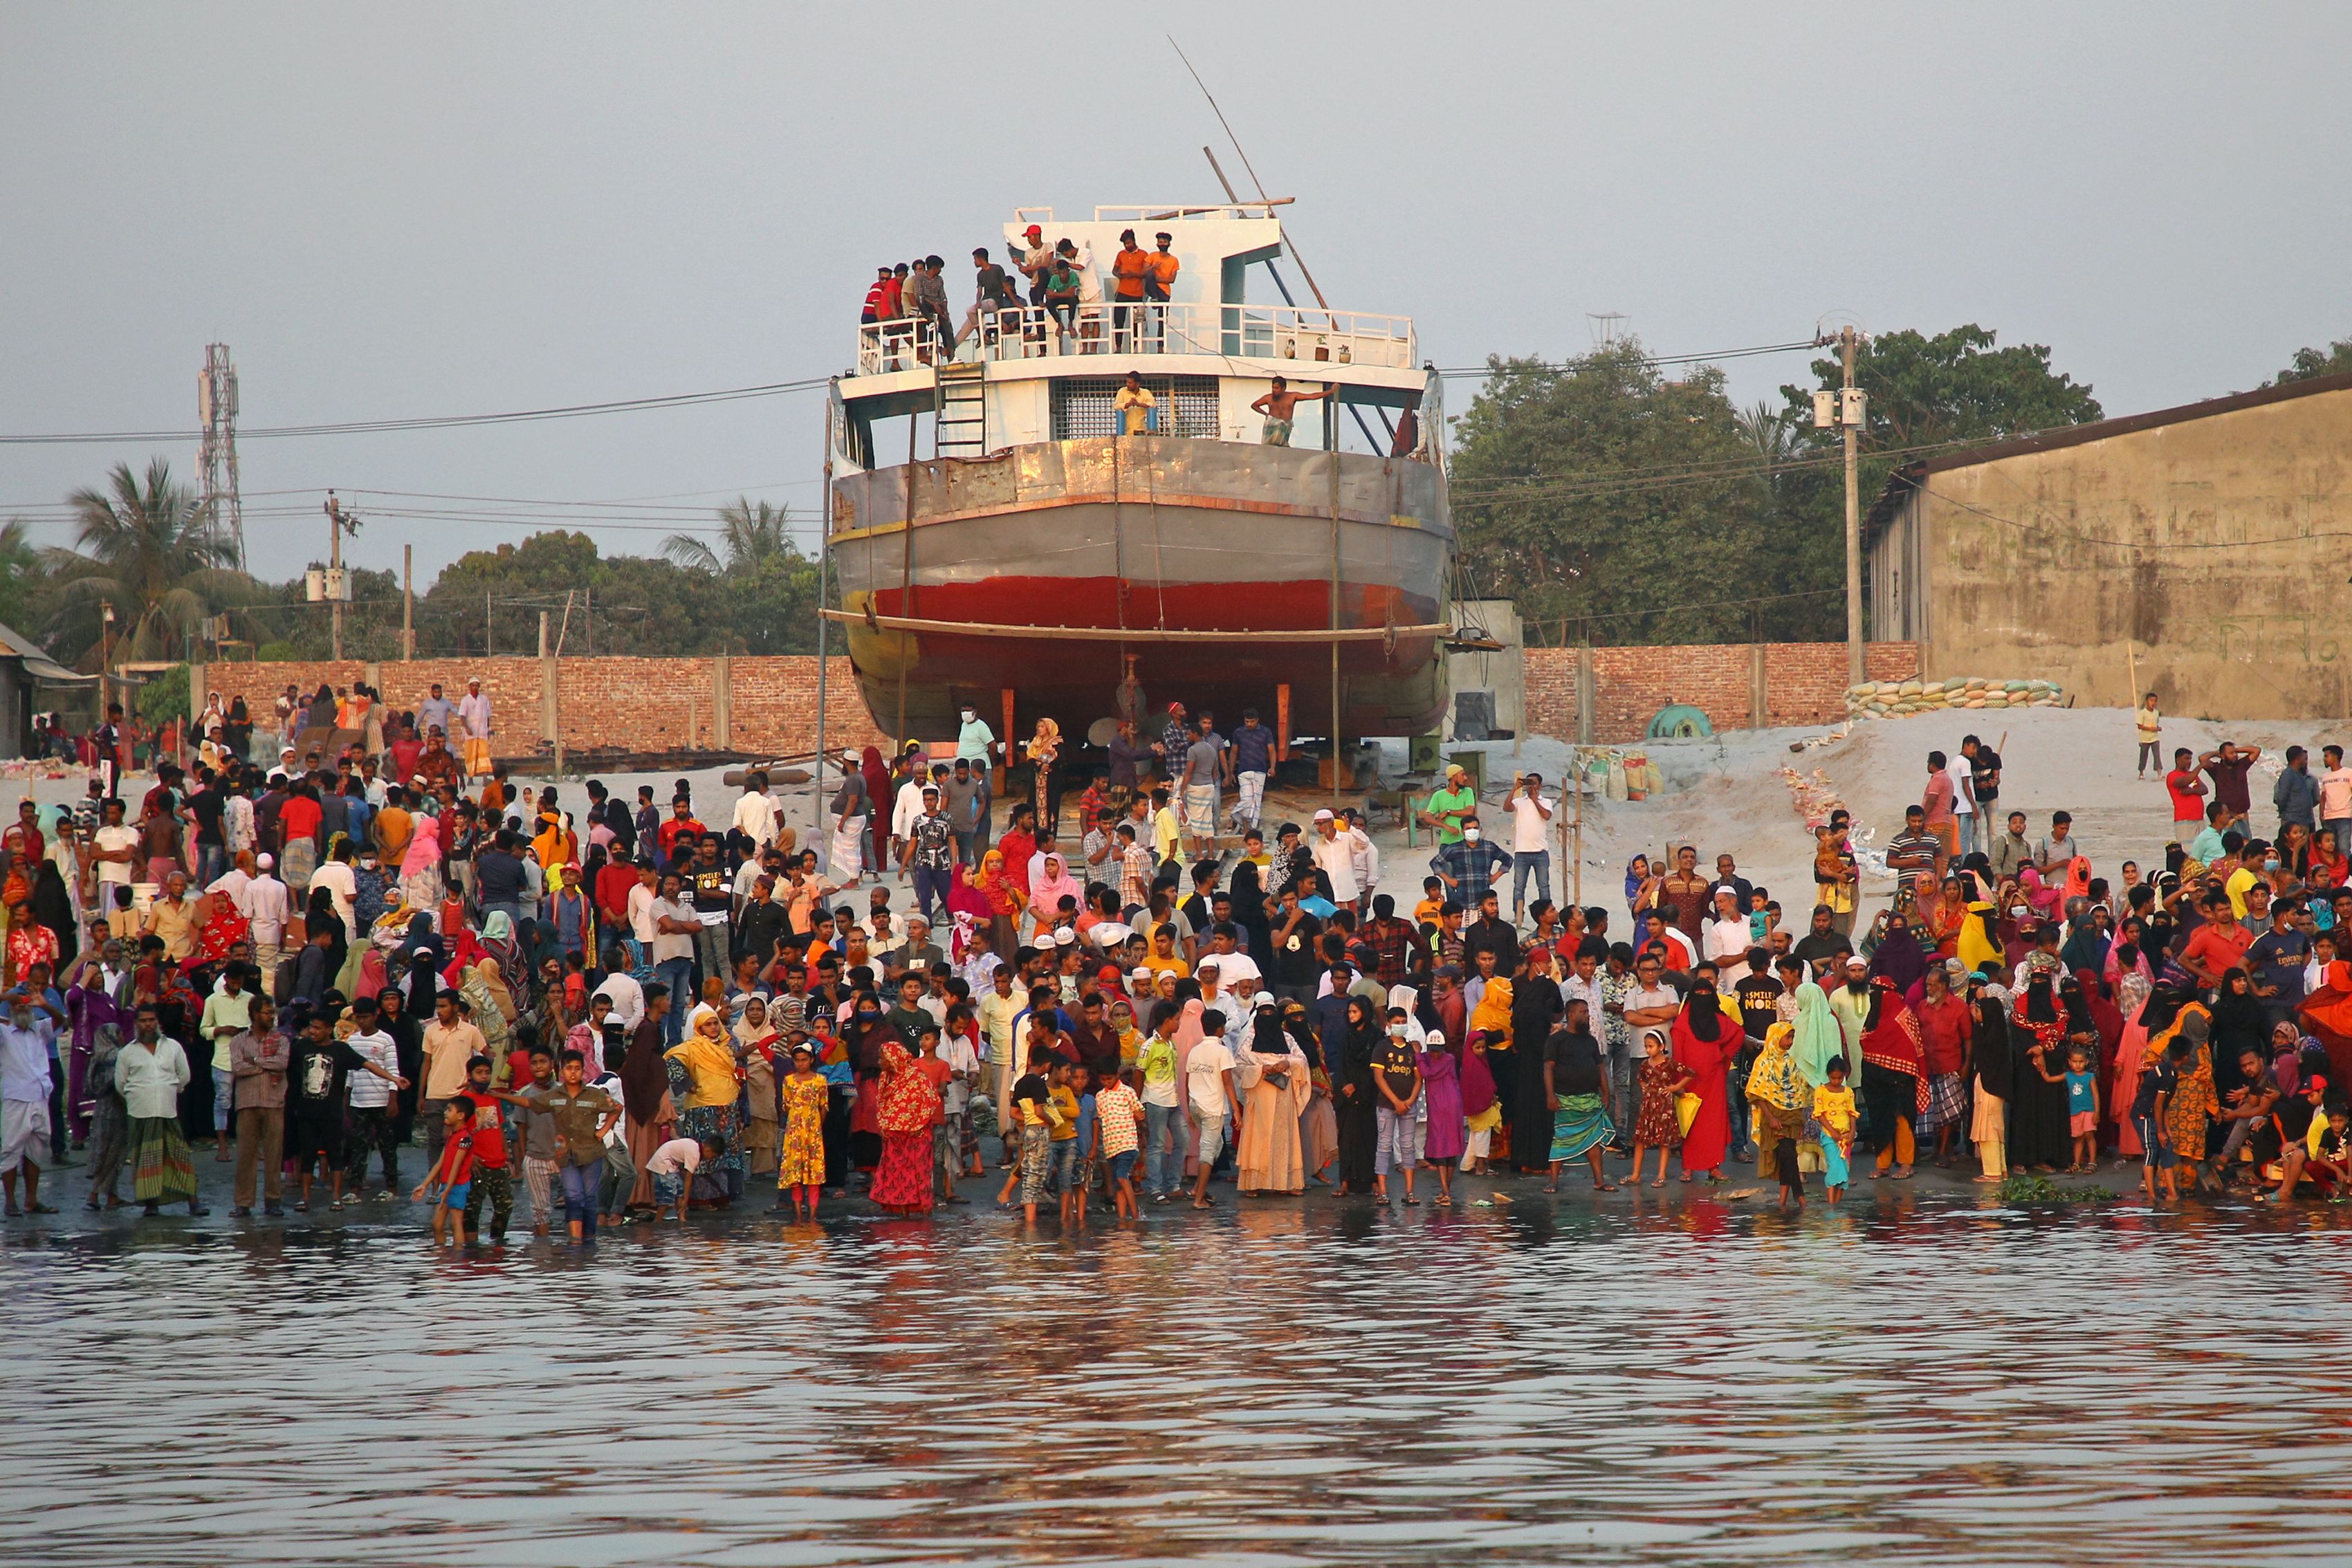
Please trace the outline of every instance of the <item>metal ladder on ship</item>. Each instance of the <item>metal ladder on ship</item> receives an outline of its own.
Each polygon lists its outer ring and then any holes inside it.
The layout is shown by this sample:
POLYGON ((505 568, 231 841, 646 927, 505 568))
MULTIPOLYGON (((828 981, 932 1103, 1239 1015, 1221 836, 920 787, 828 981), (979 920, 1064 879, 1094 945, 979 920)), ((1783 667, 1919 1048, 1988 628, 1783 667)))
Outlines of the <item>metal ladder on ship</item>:
POLYGON ((986 378, 984 362, 940 362, 935 365, 935 456, 974 456, 985 455, 986 378))

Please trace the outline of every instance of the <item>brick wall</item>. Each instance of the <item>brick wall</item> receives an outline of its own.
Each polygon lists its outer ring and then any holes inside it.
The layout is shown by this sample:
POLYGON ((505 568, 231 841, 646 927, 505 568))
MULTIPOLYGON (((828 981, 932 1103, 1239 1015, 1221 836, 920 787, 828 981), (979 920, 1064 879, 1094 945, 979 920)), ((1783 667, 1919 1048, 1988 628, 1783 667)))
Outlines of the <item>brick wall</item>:
MULTIPOLYGON (((714 660, 705 658, 569 657, 554 662, 558 672, 557 716, 565 748, 660 752, 714 749, 714 660)), ((535 656, 464 660, 387 661, 376 665, 374 684, 393 709, 413 711, 438 680, 450 701, 463 696, 468 678, 478 676, 491 702, 497 754, 525 757, 539 749, 542 735, 543 665, 535 656)), ((783 755, 810 750, 814 745, 817 666, 814 656, 738 657, 731 660, 730 751, 783 755)), ((323 682, 341 688, 368 678, 370 665, 350 662, 216 663, 205 667, 205 686, 226 703, 240 694, 266 725, 277 696, 289 682, 312 692, 323 682)), ((849 659, 836 655, 828 670, 826 742, 862 746, 882 740, 860 700, 849 659)))
MULTIPOLYGON (((600 657, 558 660, 558 716, 565 748, 659 752, 714 749, 715 660, 600 657)), ((1718 729, 1747 727, 1750 718, 1751 644, 1593 648, 1595 741, 1611 744, 1641 738, 1652 716, 1670 702, 1697 705, 1718 729)), ((388 662, 374 666, 376 685, 394 710, 413 710, 437 679, 451 700, 463 695, 468 677, 479 676, 491 701, 499 755, 526 757, 541 747, 543 664, 535 656, 388 662)), ((730 751, 785 755, 813 748, 816 712, 816 662, 813 656, 736 657, 730 661, 730 751)), ((1767 723, 1773 726, 1828 724, 1843 718, 1847 653, 1843 643, 1766 644, 1767 723)), ((226 702, 240 694, 266 724, 276 696, 290 682, 306 690, 368 679, 369 664, 346 663, 213 664, 205 669, 205 685, 226 702)), ((1578 651, 1571 648, 1532 648, 1522 655, 1529 733, 1570 739, 1576 732, 1578 651)), ((883 739, 859 697, 849 659, 836 655, 828 673, 826 739, 846 745, 877 744, 883 739)), ((1867 664, 1873 679, 1907 678, 1917 674, 1916 644, 1891 642, 1870 646, 1867 664)))
MULTIPOLYGON (((1747 728, 1750 721, 1753 644, 1596 647, 1592 650, 1594 741, 1611 745, 1642 738, 1653 716, 1672 702, 1699 706, 1717 729, 1747 728)), ((1766 643, 1766 723, 1773 727, 1831 724, 1843 718, 1848 653, 1844 643, 1766 643)), ((1532 733, 1572 739, 1577 730, 1579 653, 1574 648, 1529 648, 1524 653, 1528 729, 1532 733)), ((1906 642, 1870 644, 1866 661, 1871 679, 1906 678, 1917 674, 1917 645, 1906 642)))

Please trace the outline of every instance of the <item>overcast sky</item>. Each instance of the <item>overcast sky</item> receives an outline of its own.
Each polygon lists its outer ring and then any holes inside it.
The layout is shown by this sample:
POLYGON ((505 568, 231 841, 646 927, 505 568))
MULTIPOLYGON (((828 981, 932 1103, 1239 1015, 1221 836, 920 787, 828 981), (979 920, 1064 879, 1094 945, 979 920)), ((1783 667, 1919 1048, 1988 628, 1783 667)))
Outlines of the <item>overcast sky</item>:
MULTIPOLYGON (((1334 305, 1416 317, 1425 356, 1445 365, 1589 347, 1588 312, 1619 311, 1655 352, 1708 351, 1806 337, 1825 318, 1877 330, 1976 322, 2037 342, 2119 414, 2254 387, 2301 346, 2350 335, 2352 8, 2338 5, 1854 6, 1223 5, 1088 8, 1051 27, 1003 7, 983 40, 966 5, 87 5, 0 3, 0 434, 190 429, 205 344, 233 347, 247 427, 521 409, 776 382, 842 370, 875 263, 993 242, 1012 208, 1215 200, 1201 146, 1223 139, 1154 19, 1166 17, 1220 99, 1334 305)), ((241 468, 255 570, 282 578, 323 551, 322 489, 606 503, 605 549, 651 551, 667 530, 736 493, 812 508, 821 457, 820 397, 804 392, 684 410, 455 431, 244 441, 241 468)), ((457 553, 529 531, 508 505, 362 495, 357 562, 391 567, 415 543, 420 591, 457 553)), ((194 443, 0 447, 0 506, 60 543, 63 495, 159 451, 193 477, 194 443)), ((1802 372, 1794 354, 1727 367, 1743 402, 1802 372)))

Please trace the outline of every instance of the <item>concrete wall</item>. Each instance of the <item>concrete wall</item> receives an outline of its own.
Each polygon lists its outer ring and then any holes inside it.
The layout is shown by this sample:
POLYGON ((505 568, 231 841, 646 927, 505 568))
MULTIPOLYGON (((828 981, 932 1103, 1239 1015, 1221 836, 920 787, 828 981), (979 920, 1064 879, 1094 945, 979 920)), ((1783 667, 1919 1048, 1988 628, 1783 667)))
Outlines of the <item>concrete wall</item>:
POLYGON ((1494 725, 1506 730, 1521 731, 1525 720, 1523 638, 1522 623, 1513 601, 1492 599, 1466 601, 1461 607, 1460 622, 1483 627, 1505 645, 1499 652, 1448 653, 1446 656, 1449 694, 1444 733, 1452 738, 1456 695, 1465 691, 1485 690, 1494 694, 1494 725))
POLYGON ((2110 437, 1935 472, 1872 548, 1874 627, 1927 643, 1925 675, 2038 676, 2060 682, 2084 705, 2130 706, 2137 691, 2156 690, 2166 711, 2225 718, 2312 718, 2352 714, 2352 632, 2342 624, 2352 523, 2352 388, 2346 387, 2122 432, 2110 437))

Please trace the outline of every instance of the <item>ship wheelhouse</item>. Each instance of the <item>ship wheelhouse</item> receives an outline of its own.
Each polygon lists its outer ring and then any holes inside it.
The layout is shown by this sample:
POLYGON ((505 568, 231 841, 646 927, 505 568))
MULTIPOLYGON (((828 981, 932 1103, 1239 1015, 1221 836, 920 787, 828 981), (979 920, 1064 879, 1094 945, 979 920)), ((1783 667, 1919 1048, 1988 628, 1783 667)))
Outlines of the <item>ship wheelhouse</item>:
MULTIPOLYGON (((952 349, 928 320, 861 325, 856 369, 835 381, 829 422, 827 547, 860 690, 879 727, 901 737, 946 736, 963 703, 1023 727, 1043 716, 1081 734, 1108 713, 1129 662, 1148 690, 1231 718, 1248 706, 1297 735, 1397 735, 1430 728, 1445 703, 1442 655, 1450 554, 1439 378, 1420 361, 1411 319, 1247 300, 1249 268, 1280 256, 1281 224, 1265 204, 1203 208, 1097 208, 1087 221, 1059 222, 1048 208, 1017 211, 994 256, 1017 255, 1033 223, 1049 247, 1066 238, 1091 265, 1102 298, 1057 314, 1039 306, 979 314, 957 304, 952 349), (1180 266, 1164 298, 1131 304, 1117 298, 1112 261, 1130 227, 1146 251, 1163 232, 1180 266), (1253 407, 1280 378, 1295 392, 1328 394, 1297 404, 1286 444, 1253 407), (1153 397, 1140 433, 1127 434, 1116 396, 1131 371, 1153 397)), ((971 298, 970 260, 943 275, 950 300, 971 298)))

